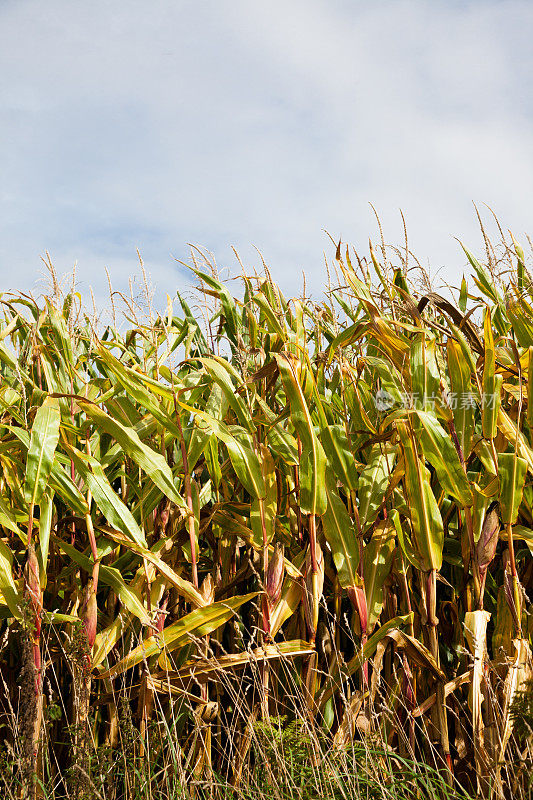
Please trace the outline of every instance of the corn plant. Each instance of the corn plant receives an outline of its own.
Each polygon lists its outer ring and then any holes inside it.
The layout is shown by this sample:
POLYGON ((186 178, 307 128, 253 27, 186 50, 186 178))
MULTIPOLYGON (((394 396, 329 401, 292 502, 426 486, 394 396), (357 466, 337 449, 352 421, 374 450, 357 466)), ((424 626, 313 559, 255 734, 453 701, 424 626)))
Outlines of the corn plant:
MULTIPOLYGON (((447 791, 501 797, 527 792, 513 765, 530 754, 514 731, 513 701, 531 676, 529 587, 533 578, 533 400, 533 294, 522 247, 513 239, 505 246, 511 268, 500 278, 490 247, 485 267, 465 249, 473 274, 456 301, 409 281, 405 262, 396 267, 372 248, 366 260, 339 243, 335 259, 336 283, 320 302, 286 298, 268 275, 244 278, 237 298, 209 265, 193 262, 202 314, 178 294, 162 314, 141 316, 132 298, 118 324, 100 325, 80 307, 76 293, 37 300, 27 295, 3 295, 0 340, 0 614, 2 621, 2 737, 13 758, 12 779, 26 796, 134 796, 128 759, 149 775, 154 795, 171 780, 212 794, 219 778, 236 792, 252 775, 259 731, 284 718, 290 732, 304 726, 309 762, 318 768, 325 753, 373 752, 385 776, 409 761, 435 771, 447 791)), ((275 792, 275 774, 263 763, 264 778, 275 792)))

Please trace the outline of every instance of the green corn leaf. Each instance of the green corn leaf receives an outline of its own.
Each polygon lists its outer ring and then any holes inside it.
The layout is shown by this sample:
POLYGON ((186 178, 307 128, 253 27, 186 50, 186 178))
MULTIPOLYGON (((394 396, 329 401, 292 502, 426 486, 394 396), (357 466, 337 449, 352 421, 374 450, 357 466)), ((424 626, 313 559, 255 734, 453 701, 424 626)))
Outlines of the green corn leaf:
MULTIPOLYGON (((206 427, 196 424, 191 433, 187 454, 189 469, 193 470, 210 437, 212 435, 206 427)), ((211 388, 204 409, 203 409, 208 416, 217 420, 223 420, 229 406, 227 400, 218 384, 214 384, 211 388)))
POLYGON ((526 348, 533 346, 533 308, 527 303, 523 297, 516 299, 508 296, 506 304, 507 314, 512 325, 512 330, 520 346, 526 348))
MULTIPOLYGON (((92 664, 93 669, 98 668, 112 649, 131 626, 136 616, 122 606, 112 623, 97 633, 93 649, 92 664)), ((140 596, 146 581, 146 574, 143 565, 137 571, 133 579, 127 586, 136 595, 140 596)), ((152 587, 152 593, 156 587, 157 578, 152 587)), ((156 598, 152 595, 152 599, 157 602, 156 598)))
POLYGON ((501 389, 504 377, 495 374, 495 350, 490 309, 485 311, 484 330, 484 345, 485 349, 482 385, 483 389, 482 404, 482 424, 483 436, 487 439, 493 439, 497 433, 497 422, 501 399, 501 389))
POLYGON ((528 403, 527 401, 526 419, 530 434, 530 441, 533 440, 533 347, 529 347, 528 352, 528 370, 527 391, 528 403))
POLYGON ((176 294, 185 315, 185 320, 188 325, 188 341, 185 346, 186 354, 186 358, 190 357, 189 350, 193 340, 201 354, 209 352, 209 347, 196 318, 195 317, 186 301, 178 291, 176 294))
POLYGON ((276 334, 284 342, 288 337, 288 333, 285 327, 280 323, 280 316, 277 311, 272 308, 263 292, 258 292, 252 296, 253 303, 257 305, 263 318, 261 322, 267 321, 269 332, 276 334))
POLYGON ((306 389, 309 395, 314 394, 315 390, 314 383, 310 370, 295 359, 285 354, 276 356, 285 391, 291 410, 291 421, 300 437, 303 447, 300 463, 300 505, 304 513, 322 515, 327 507, 327 496, 325 490, 325 473, 327 461, 324 450, 316 434, 306 398, 306 389))
POLYGON ((332 363, 336 353, 339 348, 343 348, 353 344, 364 336, 367 330, 367 325, 357 321, 356 323, 342 331, 331 343, 328 348, 328 365, 332 363))
POLYGON ((333 468, 337 478, 349 491, 356 490, 358 481, 357 464, 349 444, 344 427, 340 425, 330 425, 322 428, 320 435, 320 439, 329 462, 333 468))
POLYGON ((424 456, 434 468, 442 488, 463 506, 471 506, 473 502, 473 495, 470 483, 461 464, 455 446, 450 437, 434 416, 424 412, 414 411, 413 416, 417 422, 416 435, 419 439, 422 451, 424 456))
POLYGON ((42 611, 42 620, 44 624, 61 624, 70 623, 70 624, 78 622, 79 618, 74 615, 51 611, 42 611))
POLYGON ((335 476, 330 466, 326 472, 327 509, 322 516, 322 522, 324 534, 331 549, 340 585, 344 588, 360 585, 361 580, 357 573, 359 562, 359 549, 355 529, 345 504, 341 499, 337 490, 335 476))
POLYGON ((303 513, 323 515, 327 504, 327 495, 325 489, 325 473, 327 462, 324 451, 318 440, 315 439, 316 446, 310 449, 304 448, 301 455, 299 472, 300 484, 300 506, 303 513))
POLYGON ((218 442, 215 436, 211 434, 204 448, 204 454, 209 475, 214 487, 218 489, 222 481, 222 472, 219 457, 219 451, 218 442))
POLYGON ((471 372, 471 365, 464 357, 464 353, 460 344, 450 337, 447 343, 447 357, 449 373, 451 382, 452 396, 453 421, 463 456, 466 461, 470 455, 472 447, 472 438, 474 430, 474 395, 472 391, 471 372))
POLYGON ((27 543, 27 536, 18 526, 17 521, 22 522, 27 520, 28 513, 24 505, 24 512, 16 512, 11 504, 8 504, 0 494, 0 524, 13 533, 25 544, 27 543))
POLYGON ((258 547, 263 547, 263 524, 262 520, 261 507, 263 508, 264 521, 266 532, 266 543, 268 544, 272 541, 275 532, 277 505, 277 488, 275 466, 274 461, 268 447, 261 445, 259 449, 260 462, 265 486, 265 495, 264 499, 253 498, 250 509, 250 520, 254 541, 258 547))
POLYGON ((464 275, 463 275, 460 292, 459 303, 458 303, 460 311, 464 314, 466 312, 468 297, 468 290, 467 283, 465 279, 464 275))
POLYGON ((297 466, 299 462, 297 443, 295 437, 279 424, 279 420, 276 414, 273 413, 265 402, 261 397, 257 396, 256 401, 260 408, 268 423, 266 435, 271 452, 279 457, 285 465, 292 465, 297 466))
POLYGON ((428 471, 419 458, 412 433, 409 424, 403 421, 397 421, 396 426, 399 434, 405 461, 405 470, 404 483, 411 516, 414 540, 413 544, 418 555, 424 571, 439 570, 442 564, 442 557, 444 538, 442 518, 435 498, 430 485, 428 471))
POLYGON ((50 535, 52 526, 53 506, 54 493, 49 489, 43 493, 40 502, 39 535, 39 548, 37 552, 37 557, 40 570, 40 580, 42 589, 46 588, 47 578, 47 567, 50 535))
POLYGON ((396 450, 387 445, 383 447, 376 444, 372 449, 367 463, 359 475, 358 488, 358 497, 359 501, 358 508, 362 529, 365 530, 374 522, 387 490, 396 454, 396 450))
POLYGON ((460 244, 470 264, 474 270, 477 277, 474 277, 474 281, 483 294, 496 304, 500 303, 501 299, 495 287, 490 273, 482 266, 468 249, 461 243, 460 244))
POLYGON ((533 450, 530 446, 523 432, 517 428, 516 422, 500 407, 498 417, 498 428, 512 448, 516 448, 517 455, 527 461, 529 471, 533 474, 533 450))
POLYGON ((13 556, 10 550, 4 542, 0 539, 0 596, 8 607, 11 615, 19 620, 23 617, 21 610, 23 599, 17 589, 13 576, 12 570, 13 556))
POLYGON ((411 343, 410 364, 411 388, 413 399, 414 407, 429 412, 433 407, 436 398, 440 397, 440 378, 436 358, 436 346, 434 338, 425 334, 421 334, 411 343))
POLYGON ((64 466, 56 461, 53 466, 49 481, 50 487, 58 494, 69 509, 74 513, 84 517, 88 511, 88 507, 86 499, 71 478, 65 471, 64 466))
POLYGON ((528 466, 526 460, 517 456, 515 453, 498 453, 498 473, 500 489, 500 493, 499 497, 502 522, 505 524, 514 524, 517 519, 519 509, 522 499, 527 471, 528 466))
POLYGON ((242 398, 237 392, 234 384, 232 378, 236 381, 239 387, 243 385, 238 375, 229 362, 221 358, 213 357, 207 358, 206 357, 198 359, 203 365, 214 382, 218 384, 222 390, 229 405, 235 414, 239 423, 252 435, 255 431, 255 427, 245 403, 242 398))
POLYGON ((47 397, 36 413, 31 433, 27 458, 24 491, 25 498, 29 505, 38 504, 48 482, 52 470, 55 453, 59 438, 60 415, 59 403, 56 398, 47 397))
POLYGON ((394 523, 390 518, 377 523, 373 532, 372 537, 363 550, 363 570, 368 616, 367 628, 370 633, 373 629, 382 612, 384 601, 384 583, 390 572, 395 548, 396 529, 394 523))
POLYGON ((423 571, 423 565, 420 557, 416 551, 412 541, 409 535, 407 535, 398 515, 396 515, 393 519, 401 551, 409 563, 413 565, 417 569, 423 571))
MULTIPOLYGON (((88 508, 86 500, 63 467, 61 456, 57 450, 56 452, 48 482, 51 488, 55 490, 70 510, 80 516, 84 516, 88 512, 88 508)), ((18 427, 5 425, 4 427, 14 433, 27 452, 29 446, 30 438, 28 432, 18 427)))

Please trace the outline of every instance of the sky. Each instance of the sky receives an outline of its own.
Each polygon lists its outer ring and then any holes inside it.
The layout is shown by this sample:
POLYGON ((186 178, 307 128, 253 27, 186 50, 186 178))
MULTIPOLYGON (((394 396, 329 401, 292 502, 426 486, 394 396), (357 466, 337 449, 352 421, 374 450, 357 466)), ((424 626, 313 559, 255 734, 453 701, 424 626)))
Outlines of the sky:
POLYGON ((223 275, 239 271, 231 249, 236 246, 247 270, 260 266, 259 250, 286 294, 299 293, 304 270, 308 293, 319 296, 325 280, 324 255, 331 257, 334 249, 325 231, 367 253, 369 237, 378 240, 377 224, 370 203, 378 210, 388 243, 403 245, 402 210, 406 218, 410 247, 437 279, 458 283, 467 264, 455 236, 481 256, 483 249, 473 203, 477 204, 493 231, 486 203, 523 243, 531 225, 533 174, 533 3, 529 0, 373 0, 271 0, 267 3, 254 0, 114 0, 0 0, 0 289, 43 290, 43 254, 48 251, 59 274, 70 272, 76 263, 80 290, 93 286, 98 302, 105 302, 108 268, 114 288, 125 291, 129 276, 138 274, 137 247, 141 253, 159 300, 191 284, 191 275, 178 261, 187 261, 190 243, 212 251, 223 275))

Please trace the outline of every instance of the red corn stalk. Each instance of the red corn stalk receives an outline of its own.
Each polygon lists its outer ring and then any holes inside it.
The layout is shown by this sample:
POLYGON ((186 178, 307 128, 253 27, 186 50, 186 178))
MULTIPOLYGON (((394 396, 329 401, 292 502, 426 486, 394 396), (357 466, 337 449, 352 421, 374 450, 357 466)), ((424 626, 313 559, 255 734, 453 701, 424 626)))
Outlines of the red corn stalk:
POLYGON ((80 611, 80 618, 82 622, 82 627, 85 633, 89 650, 92 650, 96 636, 97 622, 97 615, 98 611, 97 606, 96 594, 92 578, 87 584, 85 598, 80 611))
POLYGON ((364 587, 360 587, 352 586, 353 587, 348 587, 347 592, 349 598, 358 614, 360 623, 362 637, 366 640, 368 623, 368 612, 365 592, 364 587))
POLYGON ((40 646, 41 616, 43 607, 40 580, 39 567, 34 547, 30 544, 27 551, 27 557, 24 569, 24 596, 30 614, 23 642, 23 674, 30 679, 23 682, 21 709, 21 721, 24 757, 23 762, 23 782, 26 797, 34 798, 36 791, 36 777, 42 716, 42 666, 40 646))
POLYGON ((89 579, 85 588, 83 601, 79 612, 82 634, 82 652, 75 660, 73 666, 73 676, 74 700, 73 715, 74 719, 72 761, 74 767, 80 767, 75 771, 73 782, 74 796, 86 796, 90 790, 89 767, 89 748, 90 740, 89 719, 90 699, 92 682, 91 675, 91 657, 96 635, 98 610, 96 596, 99 562, 95 562, 92 575, 89 579))
POLYGON ((156 617, 155 624, 155 629, 159 634, 163 631, 167 614, 166 613, 168 605, 169 599, 169 594, 167 590, 159 606, 156 617))
POLYGON ((510 612, 512 616, 515 630, 515 632, 521 631, 521 609, 520 596, 517 590, 517 583, 512 573, 512 569, 508 549, 503 554, 504 578, 504 593, 510 612))

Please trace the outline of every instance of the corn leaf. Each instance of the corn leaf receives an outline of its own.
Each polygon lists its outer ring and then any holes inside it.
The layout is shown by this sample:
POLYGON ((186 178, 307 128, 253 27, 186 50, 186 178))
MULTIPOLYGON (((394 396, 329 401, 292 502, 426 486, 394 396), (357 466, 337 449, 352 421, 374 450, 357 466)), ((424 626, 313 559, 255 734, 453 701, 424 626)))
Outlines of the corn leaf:
POLYGON ((332 469, 328 468, 326 475, 327 509, 322 516, 323 531, 327 541, 330 546, 340 585, 344 588, 360 585, 361 581, 357 571, 359 563, 359 551, 355 529, 345 504, 341 499, 337 491, 335 477, 332 469))
POLYGON ((500 489, 499 497, 500 501, 501 516, 503 524, 514 524, 517 519, 519 509, 522 499, 527 471, 527 462, 513 453, 498 453, 498 473, 500 489))
POLYGON ((242 605, 257 596, 257 591, 243 596, 238 596, 195 610, 176 622, 167 627, 158 635, 151 636, 110 669, 98 676, 100 679, 113 678, 123 673, 137 664, 163 652, 168 653, 189 644, 194 637, 199 638, 212 632, 229 620, 242 605))
POLYGON ((442 488, 463 506, 471 506, 473 502, 473 495, 470 483, 461 464, 457 451, 450 437, 435 417, 431 414, 415 410, 414 415, 417 422, 416 434, 419 439, 424 456, 434 468, 442 488))
POLYGON ((48 396, 37 411, 32 428, 27 457, 24 490, 25 498, 29 505, 38 504, 48 482, 52 469, 54 456, 59 439, 60 413, 58 400, 48 396))
POLYGON ((442 564, 442 556, 444 537, 442 518, 436 501, 430 485, 428 472, 418 455, 412 432, 408 423, 399 420, 396 424, 400 439, 405 461, 405 470, 404 483, 407 496, 407 500, 410 511, 414 538, 413 543, 424 571, 439 570, 442 564))

